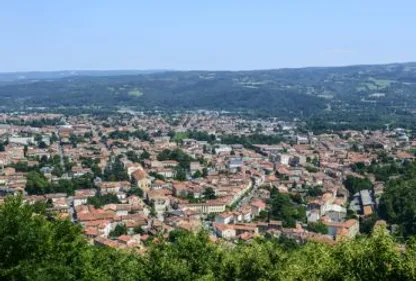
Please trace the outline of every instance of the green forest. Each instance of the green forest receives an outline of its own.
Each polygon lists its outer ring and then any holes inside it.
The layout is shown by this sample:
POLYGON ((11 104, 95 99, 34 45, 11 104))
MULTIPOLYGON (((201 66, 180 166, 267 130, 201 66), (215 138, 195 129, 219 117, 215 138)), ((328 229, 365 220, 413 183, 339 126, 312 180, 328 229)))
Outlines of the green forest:
MULTIPOLYGON (((414 94, 416 90, 416 67, 414 62, 397 64, 310 68, 243 71, 163 71, 155 73, 113 73, 103 72, 88 76, 82 74, 60 79, 52 75, 50 79, 35 79, 12 80, 0 85, 0 111, 41 107, 58 112, 82 112, 93 113, 114 111, 122 107, 126 107, 137 110, 171 112, 204 109, 259 116, 274 116, 284 119, 300 118, 308 122, 310 129, 316 131, 383 128, 387 124, 414 129, 416 124, 414 116, 416 101, 414 94)), ((121 134, 120 138, 127 137, 121 134)))
POLYGON ((176 280, 180 281, 213 280, 332 280, 416 280, 416 240, 412 239, 400 245, 379 225, 370 236, 362 236, 353 240, 341 242, 331 246, 315 242, 309 242, 301 246, 287 239, 264 238, 255 240, 248 244, 212 243, 205 231, 194 234, 174 230, 166 241, 161 237, 150 243, 145 254, 140 254, 136 252, 89 245, 81 233, 81 227, 66 220, 59 220, 47 215, 41 204, 29 205, 23 203, 22 197, 16 196, 7 198, 0 208, 0 280, 97 280, 101 281, 112 280, 176 280))

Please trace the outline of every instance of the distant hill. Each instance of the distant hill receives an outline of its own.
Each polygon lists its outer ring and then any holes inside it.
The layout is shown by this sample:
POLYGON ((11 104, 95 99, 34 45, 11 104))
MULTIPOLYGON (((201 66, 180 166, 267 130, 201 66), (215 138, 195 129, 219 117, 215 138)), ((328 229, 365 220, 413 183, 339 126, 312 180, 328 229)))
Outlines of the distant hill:
POLYGON ((28 106, 54 107, 61 106, 99 106, 104 107, 127 106, 139 109, 184 110, 204 109, 221 110, 287 117, 300 117, 314 123, 317 128, 335 127, 340 128, 358 124, 364 127, 394 122, 410 125, 414 123, 416 108, 416 63, 400 63, 383 65, 366 65, 339 67, 325 67, 247 71, 165 71, 153 73, 137 73, 133 71, 75 72, 31 73, 31 79, 8 80, 7 84, 0 85, 0 103, 9 108, 28 106), (39 81, 33 81, 37 76, 39 81))
POLYGON ((168 70, 79 70, 66 70, 62 71, 42 71, 20 72, 6 72, 0 73, 0 83, 9 82, 24 81, 29 82, 35 80, 45 80, 58 79, 67 77, 82 76, 111 76, 132 75, 145 74, 162 72, 168 70))

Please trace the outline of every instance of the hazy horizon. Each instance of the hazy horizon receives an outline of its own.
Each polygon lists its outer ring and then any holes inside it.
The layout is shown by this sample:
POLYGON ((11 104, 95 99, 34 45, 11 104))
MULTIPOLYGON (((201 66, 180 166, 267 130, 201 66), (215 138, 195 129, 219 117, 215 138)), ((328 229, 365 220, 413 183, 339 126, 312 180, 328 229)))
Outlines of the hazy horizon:
POLYGON ((243 69, 65 69, 43 70, 34 70, 12 71, 0 71, 0 74, 36 73, 61 72, 157 72, 176 71, 180 72, 193 71, 228 71, 232 72, 245 71, 254 71, 269 70, 292 69, 317 68, 338 68, 347 67, 362 66, 383 65, 406 64, 416 64, 416 61, 400 61, 396 62, 387 62, 363 64, 357 64, 335 65, 313 65, 294 67, 285 67, 265 68, 243 69))

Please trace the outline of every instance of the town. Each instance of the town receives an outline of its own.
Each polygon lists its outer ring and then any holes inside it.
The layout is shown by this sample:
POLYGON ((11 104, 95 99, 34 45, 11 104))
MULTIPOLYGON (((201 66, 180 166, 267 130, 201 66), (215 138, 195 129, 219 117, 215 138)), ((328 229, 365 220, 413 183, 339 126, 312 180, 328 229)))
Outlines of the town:
POLYGON ((248 242, 257 237, 291 238, 300 243, 310 240, 331 244, 354 237, 373 227, 375 223, 383 223, 377 215, 379 204, 388 178, 380 169, 380 164, 389 162, 404 165, 415 158, 416 140, 410 131, 398 128, 388 128, 377 131, 345 131, 328 134, 316 134, 306 130, 300 120, 281 121, 274 118, 253 119, 207 111, 175 114, 145 113, 121 114, 106 116, 47 114, 0 114, 0 203, 7 196, 22 194, 28 204, 45 204, 48 213, 59 219, 67 219, 82 226, 84 234, 91 244, 120 248, 133 248, 143 252, 151 242, 162 237, 167 239, 179 231, 207 231, 212 241, 248 242))

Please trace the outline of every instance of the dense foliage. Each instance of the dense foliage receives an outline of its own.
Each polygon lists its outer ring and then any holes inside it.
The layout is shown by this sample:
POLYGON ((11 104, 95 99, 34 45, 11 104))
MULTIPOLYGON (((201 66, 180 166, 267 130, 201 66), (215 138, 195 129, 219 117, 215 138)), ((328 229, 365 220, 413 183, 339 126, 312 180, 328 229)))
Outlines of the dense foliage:
POLYGON ((127 233, 127 226, 126 228, 125 224, 119 223, 121 224, 117 224, 115 228, 109 234, 110 237, 116 238, 122 235, 128 234, 127 233))
POLYGON ((104 169, 103 178, 104 180, 109 181, 128 181, 129 177, 119 157, 117 157, 104 169))
POLYGON ((96 208, 99 208, 107 204, 113 204, 111 203, 117 204, 121 203, 116 194, 108 194, 100 195, 102 194, 98 194, 96 195, 87 199, 87 203, 92 205, 96 208))
POLYGON ((367 190, 371 189, 373 185, 369 179, 367 178, 360 178, 349 175, 345 178, 347 179, 344 181, 345 188, 346 187, 350 193, 351 196, 362 190, 368 189, 367 190))
POLYGON ((0 143, 0 152, 4 152, 5 150, 5 146, 3 142, 1 140, 0 143))
POLYGON ((26 177, 27 181, 26 184, 25 189, 28 194, 36 194, 36 195, 52 193, 65 193, 69 195, 74 195, 75 190, 79 189, 92 188, 94 187, 92 174, 87 174, 80 177, 76 177, 71 179, 61 179, 56 183, 52 183, 41 173, 37 171, 30 171, 26 177))
POLYGON ((150 140, 150 136, 149 135, 146 131, 141 130, 137 130, 135 131, 115 131, 110 133, 109 136, 110 138, 114 139, 118 139, 129 140, 129 138, 137 138, 141 140, 148 141, 150 140))
POLYGON ((141 197, 143 196, 143 190, 141 188, 137 187, 133 187, 127 192, 127 196, 133 195, 141 197))
POLYGON ((39 127, 49 126, 64 125, 64 123, 59 119, 49 119, 41 118, 43 119, 27 120, 7 120, 7 124, 19 125, 24 126, 36 127, 41 128, 39 127))
POLYGON ((416 180, 413 179, 409 180, 404 180, 403 179, 391 181, 388 185, 380 201, 380 215, 390 223, 399 225, 398 234, 406 237, 410 235, 416 235, 416 223, 415 225, 416 217, 416 180))
MULTIPOLYGON (((381 196, 379 203, 378 210, 379 216, 393 226, 392 228, 397 236, 405 238, 416 234, 415 220, 416 216, 416 167, 415 162, 407 161, 397 161, 389 157, 381 155, 379 163, 374 163, 367 167, 359 165, 359 171, 363 173, 374 173, 377 180, 384 181, 386 186, 384 192, 381 196)), ((367 233, 378 217, 375 215, 362 221, 361 226, 363 232, 367 233)), ((362 187, 363 181, 366 186, 370 186, 370 181, 361 179, 358 181, 356 179, 349 181, 352 183, 362 182, 354 187, 362 187)))
POLYGON ((266 145, 278 144, 283 141, 283 137, 280 135, 273 135, 257 134, 254 134, 245 136, 227 135, 223 135, 219 138, 221 138, 221 142, 225 144, 241 144, 247 148, 253 148, 254 143, 255 144, 268 144, 266 145))
POLYGON ((167 149, 165 149, 157 155, 157 160, 161 161, 170 160, 174 160, 178 162, 179 162, 179 166, 184 169, 189 169, 190 165, 191 162, 195 160, 195 159, 190 156, 180 149, 171 150, 167 149))
POLYGON ((271 192, 271 198, 269 199, 270 209, 270 217, 275 220, 280 220, 284 222, 284 227, 295 227, 296 221, 304 221, 306 217, 306 211, 305 207, 294 202, 289 194, 283 194, 279 192, 276 188, 273 188, 271 192))
MULTIPOLYGON (((159 239, 158 243, 151 244, 147 252, 142 255, 132 252, 88 245, 81 234, 81 228, 65 220, 49 220, 41 214, 33 215, 34 207, 22 204, 22 198, 10 196, 0 208, 0 280, 53 280, 102 281, 165 280, 173 281, 216 280, 221 281, 238 280, 242 281, 267 280, 414 280, 416 276, 416 243, 411 239, 403 251, 382 228, 376 230, 372 236, 344 242, 333 246, 311 242, 301 247, 291 244, 289 240, 282 244, 286 239, 259 239, 247 244, 238 244, 233 246, 211 243, 204 232, 193 234, 178 232, 170 235, 170 242, 159 239)), ((122 228, 119 233, 125 233, 122 228)))
POLYGON ((328 232, 328 227, 324 224, 321 222, 318 222, 314 223, 308 223, 307 228, 308 230, 316 233, 327 234, 328 232))

